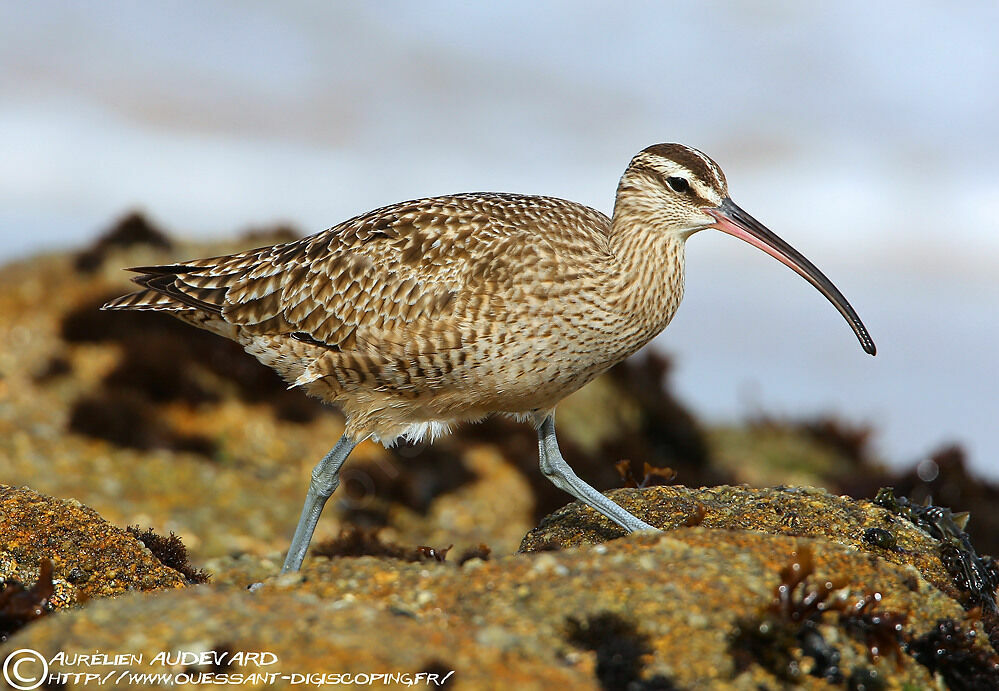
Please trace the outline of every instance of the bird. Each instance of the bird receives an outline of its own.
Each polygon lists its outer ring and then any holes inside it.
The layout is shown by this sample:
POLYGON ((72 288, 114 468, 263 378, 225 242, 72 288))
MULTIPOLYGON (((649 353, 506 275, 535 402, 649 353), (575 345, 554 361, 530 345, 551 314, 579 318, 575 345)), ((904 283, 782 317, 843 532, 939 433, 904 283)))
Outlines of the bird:
POLYGON ((716 229, 750 243, 796 271, 822 293, 845 318, 868 354, 875 355, 875 343, 854 309, 836 287, 807 258, 731 201, 722 169, 699 149, 667 142, 647 147, 632 158, 619 181, 611 217, 582 204, 554 197, 503 193, 464 193, 405 201, 375 209, 308 237, 228 255, 131 269, 141 289, 108 302, 102 309, 160 311, 235 341, 289 384, 340 409, 346 420, 343 435, 312 471, 304 505, 281 572, 299 571, 323 508, 339 484, 340 469, 353 449, 367 438, 385 444, 436 438, 456 425, 503 413, 537 428, 540 471, 558 487, 627 531, 656 530, 580 479, 562 457, 555 432, 555 408, 560 401, 648 343, 668 326, 683 297, 685 242, 699 230, 716 229))

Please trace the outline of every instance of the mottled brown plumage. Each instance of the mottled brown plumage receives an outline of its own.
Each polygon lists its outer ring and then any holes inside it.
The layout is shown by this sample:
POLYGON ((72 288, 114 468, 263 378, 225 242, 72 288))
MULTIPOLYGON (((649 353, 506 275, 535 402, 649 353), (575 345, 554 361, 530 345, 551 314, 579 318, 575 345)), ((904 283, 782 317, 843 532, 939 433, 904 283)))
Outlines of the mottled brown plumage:
POLYGON ((470 193, 398 203, 363 214, 308 238, 231 255, 136 269, 143 290, 110 302, 105 308, 161 310, 236 341, 292 384, 341 408, 347 417, 346 438, 357 441, 370 436, 388 443, 401 436, 418 437, 497 412, 542 420, 568 395, 651 340, 670 322, 683 294, 683 243, 696 231, 713 226, 732 233, 725 178, 716 164, 702 153, 679 144, 659 144, 637 154, 619 183, 613 219, 589 207, 557 198, 493 193, 470 193))
POLYGON ((293 384, 344 409, 352 432, 390 440, 434 421, 444 425, 496 412, 525 413, 553 408, 559 400, 638 348, 664 327, 675 310, 682 292, 682 253, 678 237, 612 237, 610 219, 591 208, 554 198, 491 194, 464 194, 402 203, 376 210, 313 236, 291 243, 166 267, 142 267, 137 282, 147 289, 109 304, 109 308, 160 309, 234 340, 293 384), (642 267, 636 256, 660 258, 642 267))

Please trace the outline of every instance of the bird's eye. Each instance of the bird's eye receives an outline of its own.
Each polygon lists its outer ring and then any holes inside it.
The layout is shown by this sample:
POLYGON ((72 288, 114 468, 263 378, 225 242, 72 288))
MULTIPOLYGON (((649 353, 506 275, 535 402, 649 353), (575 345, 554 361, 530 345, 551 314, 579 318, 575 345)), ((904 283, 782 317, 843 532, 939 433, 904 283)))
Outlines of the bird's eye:
POLYGON ((689 191, 690 187, 688 180, 682 177, 671 176, 666 179, 669 186, 674 192, 683 193, 689 191))

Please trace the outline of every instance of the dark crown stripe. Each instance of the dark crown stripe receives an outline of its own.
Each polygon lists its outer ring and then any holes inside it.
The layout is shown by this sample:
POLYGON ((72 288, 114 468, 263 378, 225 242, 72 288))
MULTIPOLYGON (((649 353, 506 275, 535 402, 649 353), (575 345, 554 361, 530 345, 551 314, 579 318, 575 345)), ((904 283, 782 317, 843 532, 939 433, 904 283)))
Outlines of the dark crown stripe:
POLYGON ((643 153, 659 156, 674 161, 688 170, 702 181, 712 187, 720 187, 724 185, 724 180, 720 178, 720 172, 708 159, 698 152, 686 146, 678 144, 657 144, 644 149, 643 153))

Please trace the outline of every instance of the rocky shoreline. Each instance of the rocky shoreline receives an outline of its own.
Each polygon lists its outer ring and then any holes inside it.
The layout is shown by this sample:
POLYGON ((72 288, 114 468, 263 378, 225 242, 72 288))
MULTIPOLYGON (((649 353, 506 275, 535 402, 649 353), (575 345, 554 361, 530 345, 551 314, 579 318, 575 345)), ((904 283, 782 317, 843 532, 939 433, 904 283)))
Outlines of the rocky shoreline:
MULTIPOLYGON (((362 443, 344 471, 344 485, 321 520, 314 551, 300 574, 277 574, 312 466, 338 436, 343 423, 336 414, 292 391, 232 344, 159 315, 97 313, 96 306, 124 285, 122 267, 227 251, 232 245, 185 246, 132 214, 83 252, 42 257, 0 268, 0 626, 0 658, 27 647, 50 659, 64 689, 85 686, 79 656, 107 655, 94 673, 201 675, 202 682, 244 675, 241 686, 302 686, 308 674, 407 674, 410 683, 458 688, 865 688, 999 688, 999 657, 994 649, 996 565, 985 553, 999 550, 999 488, 968 476, 957 447, 927 455, 936 472, 888 472, 868 449, 870 430, 830 419, 797 421, 759 419, 727 428, 708 428, 669 393, 667 360, 643 355, 594 382, 560 406, 559 427, 566 457, 583 477, 617 501, 666 533, 626 535, 593 512, 571 503, 538 472, 533 431, 502 418, 467 428, 433 446, 391 450, 362 443), (929 495, 938 503, 972 518, 923 505, 929 495), (894 503, 876 490, 892 485, 894 503)), ((242 247, 274 241, 274 234, 239 240, 242 247)))

